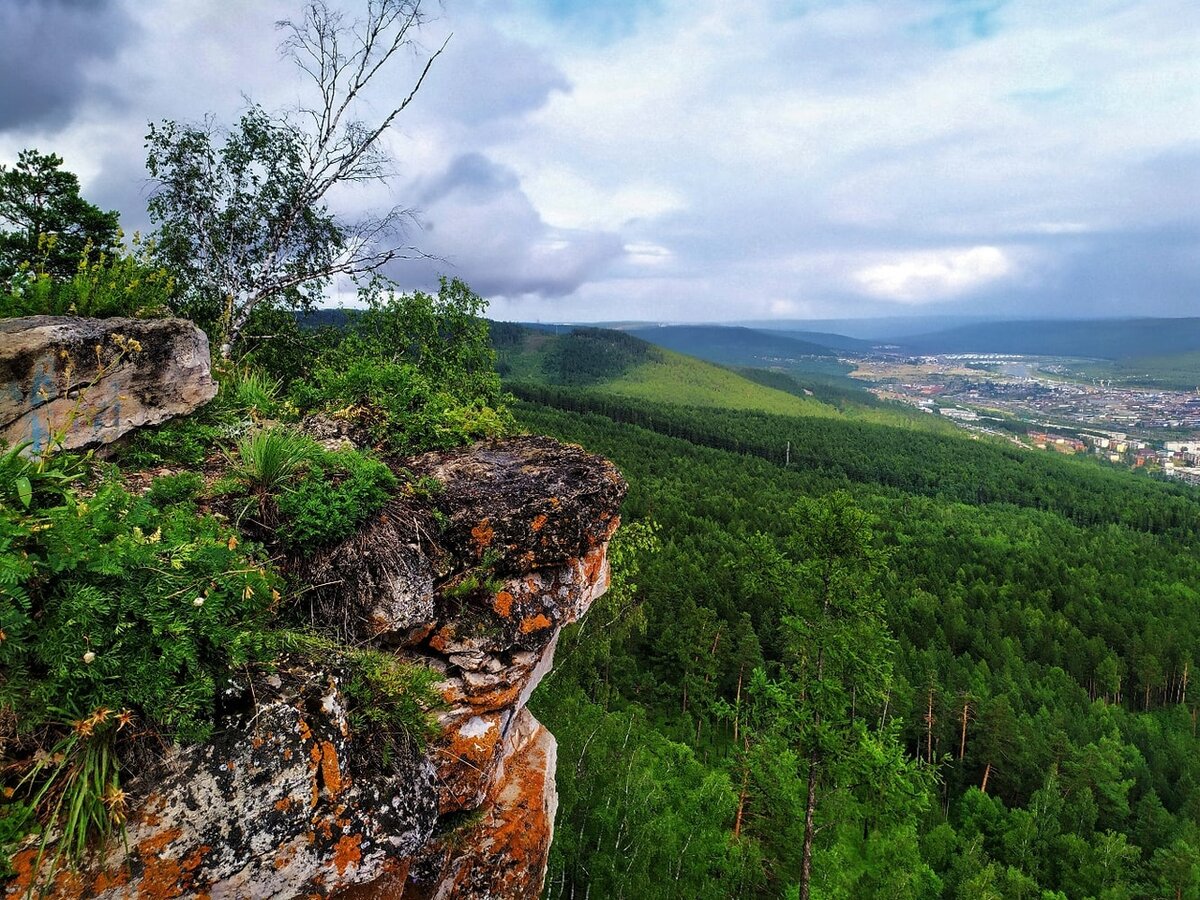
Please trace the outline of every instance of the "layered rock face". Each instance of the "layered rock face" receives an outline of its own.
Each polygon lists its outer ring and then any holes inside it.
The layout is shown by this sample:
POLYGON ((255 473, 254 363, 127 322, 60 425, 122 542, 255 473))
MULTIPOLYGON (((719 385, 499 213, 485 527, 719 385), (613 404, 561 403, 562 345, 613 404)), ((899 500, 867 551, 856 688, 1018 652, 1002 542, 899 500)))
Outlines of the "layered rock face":
POLYGON ((217 387, 211 376, 208 337, 192 323, 181 319, 94 319, 40 316, 0 321, 0 441, 13 445, 31 441, 33 453, 55 440, 68 450, 111 442, 135 427, 156 424, 197 409, 215 396, 217 387))
MULTIPOLYGON (((209 744, 173 751, 154 783, 134 783, 130 789, 137 802, 128 825, 129 853, 118 846, 87 872, 59 874, 48 894, 55 897, 166 898, 533 898, 541 891, 556 809, 554 738, 524 706, 550 666, 560 628, 582 616, 608 585, 607 544, 626 486, 610 462, 545 438, 517 438, 406 460, 406 467, 426 485, 440 484, 426 501, 400 496, 359 535, 296 564, 295 576, 318 588, 306 595, 313 616, 351 638, 436 669, 441 675, 440 731, 424 751, 379 755, 369 735, 357 734, 348 713, 344 671, 297 661, 231 692, 220 736, 209 744)), ((37 855, 34 847, 18 855, 10 897, 26 890, 37 855)))

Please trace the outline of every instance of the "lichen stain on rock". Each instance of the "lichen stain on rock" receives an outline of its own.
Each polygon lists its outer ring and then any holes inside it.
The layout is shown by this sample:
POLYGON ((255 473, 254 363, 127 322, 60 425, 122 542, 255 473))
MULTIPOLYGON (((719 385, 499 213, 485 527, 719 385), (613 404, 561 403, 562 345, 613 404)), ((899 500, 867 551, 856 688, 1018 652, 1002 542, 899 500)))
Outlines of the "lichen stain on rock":
POLYGON ((528 634, 548 628, 551 624, 550 620, 543 614, 527 617, 521 621, 519 629, 522 634, 528 634))
POLYGON ((344 876, 348 868, 358 865, 362 857, 360 846, 362 839, 361 835, 345 835, 339 839, 334 848, 333 865, 337 870, 339 876, 344 876))
POLYGON ((475 543, 476 553, 481 556, 486 548, 488 548, 494 539, 494 531, 486 517, 470 531, 475 543))
POLYGON ((321 773, 326 790, 331 798, 336 798, 342 790, 342 777, 336 749, 330 741, 323 741, 320 746, 321 773))
POLYGON ((509 618, 511 614, 514 597, 509 591, 501 590, 495 596, 492 606, 493 610, 500 616, 504 618, 509 618))

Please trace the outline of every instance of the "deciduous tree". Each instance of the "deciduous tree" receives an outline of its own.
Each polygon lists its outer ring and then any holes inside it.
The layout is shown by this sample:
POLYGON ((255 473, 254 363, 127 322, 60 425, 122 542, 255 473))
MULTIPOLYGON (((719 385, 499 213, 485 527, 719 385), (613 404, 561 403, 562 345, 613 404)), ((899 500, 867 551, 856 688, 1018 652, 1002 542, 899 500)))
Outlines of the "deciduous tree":
POLYGON ((386 180, 392 169, 380 139, 414 98, 441 49, 428 55, 410 90, 370 119, 358 118, 360 103, 381 75, 413 41, 424 19, 421 0, 368 0, 365 17, 351 22, 321 0, 307 4, 302 19, 278 23, 285 36, 282 48, 311 82, 313 101, 287 113, 271 113, 253 104, 232 128, 221 128, 211 119, 200 124, 163 123, 149 127, 147 168, 156 185, 148 208, 158 227, 160 254, 184 278, 184 311, 219 331, 222 356, 229 356, 255 310, 267 306, 310 309, 334 276, 373 272, 392 260, 418 253, 402 244, 401 223, 411 213, 400 205, 378 215, 347 220, 328 207, 327 195, 338 185, 386 180))

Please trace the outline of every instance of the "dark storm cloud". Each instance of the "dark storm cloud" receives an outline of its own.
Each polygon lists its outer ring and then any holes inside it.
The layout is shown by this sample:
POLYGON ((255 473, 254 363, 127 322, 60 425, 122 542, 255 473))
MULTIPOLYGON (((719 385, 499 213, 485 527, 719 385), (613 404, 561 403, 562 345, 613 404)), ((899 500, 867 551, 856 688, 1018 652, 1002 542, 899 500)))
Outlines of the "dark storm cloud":
POLYGON ((456 191, 460 191, 474 195, 493 195, 502 191, 520 191, 520 181, 511 170, 493 163, 480 153, 465 153, 456 158, 446 170, 422 185, 417 200, 419 206, 427 206, 456 191))
POLYGON ((0 121, 0 131, 62 125, 91 97, 88 73, 91 66, 111 58, 134 34, 134 26, 113 0, 5 0, 0 6, 0 121))

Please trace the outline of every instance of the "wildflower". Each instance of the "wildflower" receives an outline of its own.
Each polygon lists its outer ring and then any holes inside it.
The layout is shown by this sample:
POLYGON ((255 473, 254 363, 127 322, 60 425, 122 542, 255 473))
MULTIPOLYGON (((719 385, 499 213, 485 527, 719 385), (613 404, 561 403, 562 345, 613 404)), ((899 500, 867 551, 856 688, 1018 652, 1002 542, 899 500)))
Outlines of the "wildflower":
POLYGON ((124 709, 116 716, 117 726, 117 731, 121 730, 128 725, 130 725, 134 717, 133 711, 129 709, 124 709))
POLYGON ((116 785, 114 784, 109 786, 103 798, 103 802, 108 809, 110 817, 114 823, 120 823, 125 820, 126 794, 116 785))

